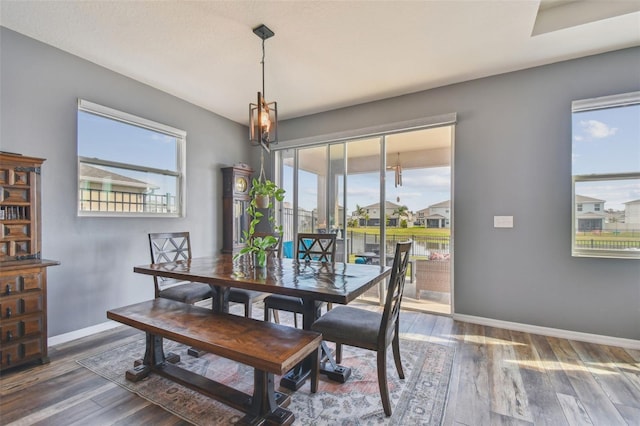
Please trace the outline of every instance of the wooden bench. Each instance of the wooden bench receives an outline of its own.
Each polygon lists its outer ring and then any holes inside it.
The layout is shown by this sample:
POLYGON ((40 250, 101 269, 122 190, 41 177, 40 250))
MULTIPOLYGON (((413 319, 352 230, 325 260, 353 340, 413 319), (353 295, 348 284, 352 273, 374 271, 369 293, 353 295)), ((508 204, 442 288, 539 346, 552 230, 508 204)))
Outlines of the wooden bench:
POLYGON ((255 425, 263 423, 289 425, 294 421, 294 414, 284 408, 291 402, 288 395, 274 392, 274 374, 282 375, 309 356, 313 366, 311 374, 311 393, 317 391, 319 349, 322 337, 319 333, 294 328, 224 313, 214 313, 209 309, 167 299, 156 299, 107 311, 108 318, 146 332, 146 350, 141 364, 137 363, 126 375, 127 379, 134 381, 141 380, 152 371, 246 413, 242 423, 255 425), (165 356, 162 345, 163 337, 250 366, 254 368, 254 391, 252 396, 230 387, 174 365, 165 356))

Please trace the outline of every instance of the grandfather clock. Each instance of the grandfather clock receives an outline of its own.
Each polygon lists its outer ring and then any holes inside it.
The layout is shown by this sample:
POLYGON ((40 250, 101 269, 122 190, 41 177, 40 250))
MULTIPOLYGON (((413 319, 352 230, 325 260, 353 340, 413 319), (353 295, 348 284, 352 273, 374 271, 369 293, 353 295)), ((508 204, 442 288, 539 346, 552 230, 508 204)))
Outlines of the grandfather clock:
POLYGON ((247 213, 247 209, 250 201, 249 194, 251 187, 251 176, 253 171, 248 165, 240 163, 230 167, 226 167, 222 168, 223 178, 223 246, 221 251, 224 253, 232 253, 237 251, 246 245, 242 242, 243 236, 243 231, 247 231, 250 223, 250 218, 247 213))

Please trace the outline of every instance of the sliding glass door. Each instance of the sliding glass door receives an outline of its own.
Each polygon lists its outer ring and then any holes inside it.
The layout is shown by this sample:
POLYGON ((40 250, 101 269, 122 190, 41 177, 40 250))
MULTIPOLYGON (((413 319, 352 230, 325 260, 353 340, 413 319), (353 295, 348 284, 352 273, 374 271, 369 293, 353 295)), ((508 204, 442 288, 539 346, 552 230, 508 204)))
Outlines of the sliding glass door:
MULTIPOLYGON (((405 303, 417 309, 450 313, 452 232, 451 161, 453 126, 431 128, 280 150, 275 153, 275 162, 283 187, 287 192, 283 206, 285 253, 289 244, 299 232, 335 233, 338 241, 336 261, 356 263, 391 263, 396 242, 410 238, 414 241, 405 291, 405 303)), ((374 302, 384 301, 384 288, 382 283, 379 288, 372 289, 363 297, 374 302)))

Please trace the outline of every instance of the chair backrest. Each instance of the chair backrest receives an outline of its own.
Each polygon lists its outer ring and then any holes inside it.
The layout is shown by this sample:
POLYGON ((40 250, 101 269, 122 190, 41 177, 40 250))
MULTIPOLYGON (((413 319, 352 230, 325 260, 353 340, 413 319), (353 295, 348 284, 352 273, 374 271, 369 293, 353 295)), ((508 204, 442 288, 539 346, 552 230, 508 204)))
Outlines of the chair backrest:
MULTIPOLYGON (((152 263, 164 263, 191 259, 192 255, 191 252, 189 232, 174 232, 170 233, 149 233, 149 244, 152 263)), ((156 297, 158 297, 160 290, 179 283, 183 281, 167 278, 154 276, 154 281, 156 297)))
POLYGON ((296 247, 296 259, 320 261, 325 262, 333 262, 335 257, 336 245, 336 234, 302 233, 298 233, 298 243, 296 247))
POLYGON ((412 241, 397 242, 394 258, 391 275, 388 286, 384 310, 378 337, 378 343, 379 347, 385 347, 390 343, 394 333, 399 333, 399 324, 398 320, 400 311, 400 307, 403 294, 407 268, 412 241))
POLYGON ((280 234, 276 232, 272 233, 262 232, 254 232, 253 237, 261 237, 263 238, 270 235, 276 238, 277 242, 276 246, 272 247, 268 250, 268 257, 282 258, 282 239, 280 234))

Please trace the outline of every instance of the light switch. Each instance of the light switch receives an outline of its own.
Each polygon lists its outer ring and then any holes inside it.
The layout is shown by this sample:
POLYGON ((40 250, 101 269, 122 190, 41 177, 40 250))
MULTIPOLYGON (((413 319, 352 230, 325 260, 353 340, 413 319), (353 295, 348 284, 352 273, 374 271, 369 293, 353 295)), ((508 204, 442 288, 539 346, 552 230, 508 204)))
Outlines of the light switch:
POLYGON ((494 216, 494 228, 513 228, 513 216, 494 216))

